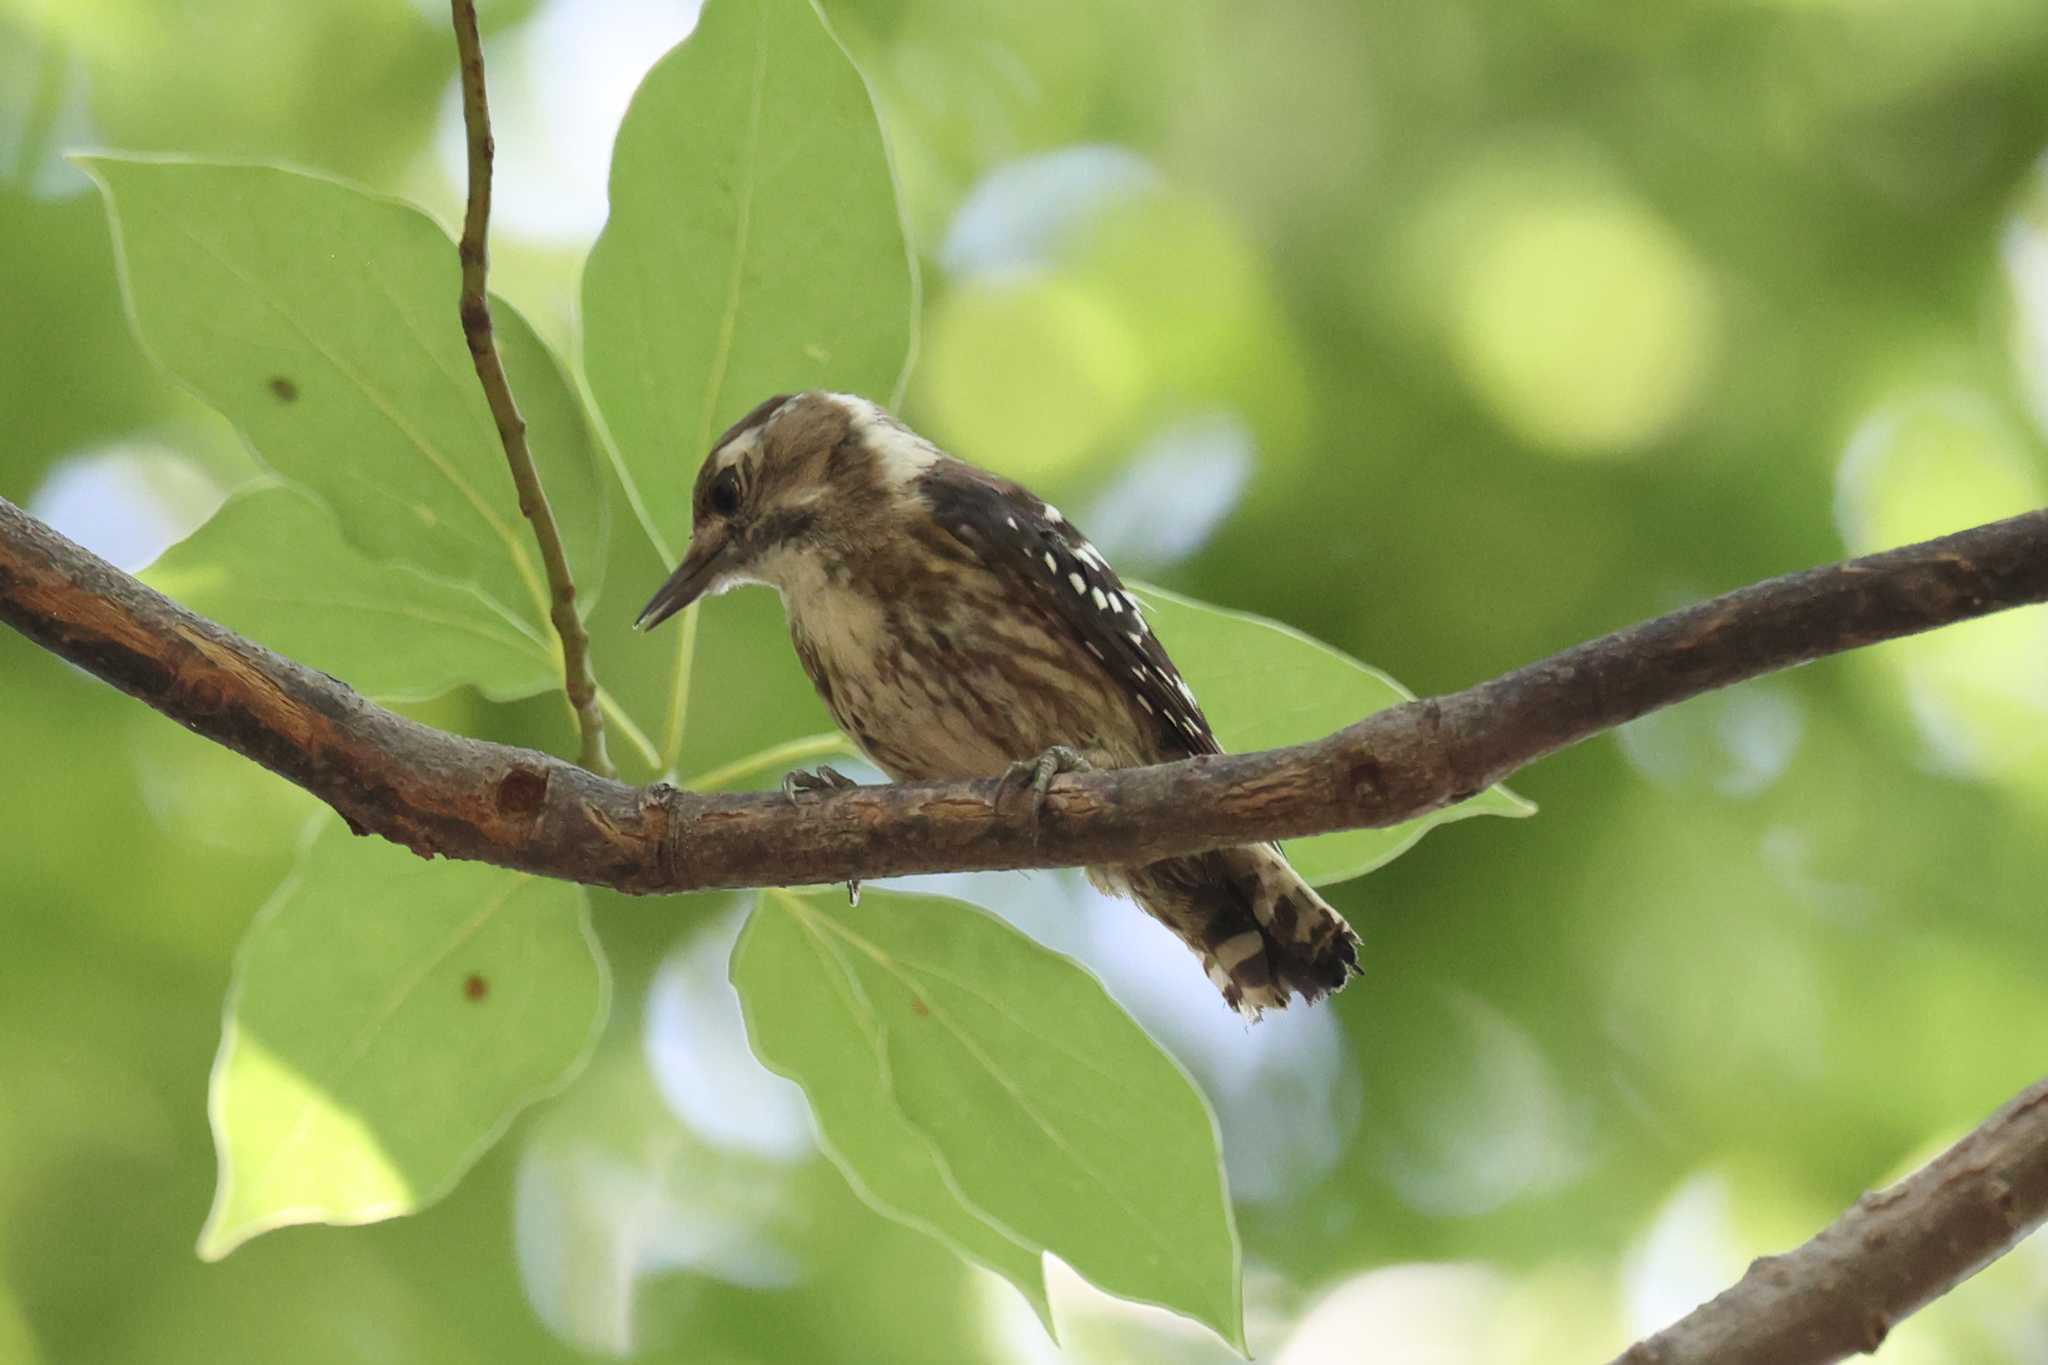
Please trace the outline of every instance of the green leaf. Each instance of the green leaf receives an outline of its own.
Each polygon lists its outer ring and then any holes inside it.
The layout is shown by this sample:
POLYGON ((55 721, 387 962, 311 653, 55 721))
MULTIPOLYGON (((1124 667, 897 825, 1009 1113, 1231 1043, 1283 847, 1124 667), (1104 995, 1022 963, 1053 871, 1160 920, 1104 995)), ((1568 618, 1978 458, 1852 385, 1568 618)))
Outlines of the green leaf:
POLYGON ((757 1056, 805 1088, 828 1151, 860 1192, 882 1212, 927 1230, 1009 1277, 1042 1308, 1042 1282, 1020 1279, 1019 1254, 1048 1249, 1106 1292, 1181 1311, 1243 1349, 1239 1253, 1212 1114, 1191 1080, 1078 964, 1045 948, 985 911, 957 901, 870 890, 854 908, 833 893, 764 892, 734 953, 732 972, 757 1056))
POLYGON ((811 767, 828 758, 859 758, 859 751, 841 732, 833 731, 808 735, 767 747, 684 780, 680 785, 687 791, 708 792, 737 787, 746 782, 758 783, 764 778, 779 780, 783 774, 799 768, 811 767))
POLYGON ((524 620, 484 609, 474 589, 435 580, 402 567, 370 560, 345 541, 332 514, 311 497, 285 484, 263 483, 237 493, 191 536, 166 551, 141 577, 161 592, 303 664, 341 678, 369 697, 390 701, 424 700, 468 682, 498 700, 527 696, 557 685, 561 666, 553 645, 524 620))
POLYGON ((0 1280, 0 1358, 16 1365, 40 1365, 44 1358, 37 1348, 27 1320, 6 1283, 0 1280))
POLYGON ((257 1233, 295 1223, 361 1224, 414 1211, 441 1197, 524 1106, 565 1083, 586 1057, 605 1013, 608 985, 580 888, 472 863, 428 861, 377 839, 359 839, 328 819, 291 877, 257 916, 240 950, 213 1072, 209 1104, 219 1168, 214 1203, 198 1242, 201 1256, 216 1259, 257 1233))
MULTIPOLYGON (((1318 739, 1377 711, 1414 699, 1414 695, 1386 674, 1292 628, 1256 615, 1226 610, 1148 585, 1134 583, 1152 626, 1199 699, 1225 751, 1250 752, 1318 739)), ((1288 842, 1285 852, 1297 871, 1313 885, 1326 885, 1362 875, 1398 857, 1437 825, 1477 815, 1530 816, 1537 807, 1498 784, 1460 804, 1390 828, 1347 831, 1288 842)))
POLYGON ((584 358, 591 387, 616 442, 629 494, 665 558, 673 559, 689 533, 687 488, 716 434, 774 392, 824 387, 890 398, 907 364, 916 291, 880 129, 864 83, 809 0, 709 0, 692 35, 655 66, 634 96, 613 149, 608 223, 591 252, 583 278, 584 358))
MULTIPOLYGON (((458 317, 459 269, 454 243, 419 210, 315 176, 260 166, 94 157, 80 160, 106 192, 135 331, 160 365, 235 424, 272 468, 316 493, 334 511, 346 539, 365 555, 478 589, 472 616, 523 623, 551 640, 544 573, 470 359, 458 317)), ((595 598, 602 559, 602 492, 595 448, 580 400, 555 359, 510 305, 494 299, 493 315, 503 357, 585 606, 595 598)))
POLYGON ((772 906, 750 916, 732 956, 731 978, 740 992, 751 1046, 767 1067, 804 1085, 822 1145, 864 1200, 884 1215, 936 1237, 960 1255, 1005 1277, 1026 1297, 1050 1332, 1052 1326, 1039 1247, 1020 1240, 961 1199, 932 1147, 897 1108, 887 1086, 884 1041, 872 1004, 842 958, 844 947, 805 928, 801 908, 772 906))
MULTIPOLYGON (((661 561, 672 568, 688 536, 690 484, 715 435, 769 394, 818 386, 892 398, 907 367, 915 320, 916 280, 900 224, 891 169, 868 90, 809 0, 710 0, 691 36, 657 63, 641 85, 622 123, 612 156, 609 219, 586 264, 583 283, 584 365, 591 391, 606 420, 623 494, 661 561)), ((659 666, 660 680, 623 679, 618 691, 653 725, 662 768, 673 770, 682 759, 700 614, 693 606, 655 649, 641 644, 632 654, 638 667, 659 666)), ((607 640, 628 623, 598 622, 607 640)))

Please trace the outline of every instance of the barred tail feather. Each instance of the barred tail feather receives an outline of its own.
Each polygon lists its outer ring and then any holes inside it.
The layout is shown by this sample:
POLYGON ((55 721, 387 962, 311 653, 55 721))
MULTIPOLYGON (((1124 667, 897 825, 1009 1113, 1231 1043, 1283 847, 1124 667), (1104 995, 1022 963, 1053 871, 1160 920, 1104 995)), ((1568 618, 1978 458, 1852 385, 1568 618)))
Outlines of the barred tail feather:
POLYGON ((1294 994, 1310 1003, 1340 988, 1358 969, 1358 939, 1343 919, 1294 871, 1276 847, 1254 845, 1171 859, 1139 867, 1092 871, 1091 876, 1105 888, 1125 892, 1188 944, 1231 1006, 1255 1019, 1264 1008, 1284 1008, 1294 994))

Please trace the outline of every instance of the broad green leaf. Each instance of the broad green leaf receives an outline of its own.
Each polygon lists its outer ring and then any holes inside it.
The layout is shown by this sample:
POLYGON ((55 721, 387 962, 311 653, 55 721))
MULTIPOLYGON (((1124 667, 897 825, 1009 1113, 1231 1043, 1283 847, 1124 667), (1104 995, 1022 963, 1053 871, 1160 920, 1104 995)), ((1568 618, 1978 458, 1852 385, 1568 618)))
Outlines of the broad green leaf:
POLYGON ((688 538, 688 485, 716 435, 770 393, 824 387, 890 399, 906 363, 915 295, 887 153, 867 88, 809 0, 710 0, 692 34, 655 66, 634 96, 613 150, 609 216, 584 271, 584 363, 638 503, 670 554, 688 538))
POLYGON ((610 183, 610 217, 586 265, 583 290, 584 356, 591 387, 615 440, 630 496, 669 559, 688 538, 688 487, 714 436, 755 404, 775 392, 824 387, 890 398, 906 368, 916 292, 885 148, 866 86, 809 0, 708 0, 694 33, 653 68, 636 93, 615 140, 610 183))
MULTIPOLYGON (((479 589, 475 616, 518 619, 550 639, 544 572, 468 353, 457 311, 459 268, 454 245, 442 228, 419 210, 312 175, 259 166, 95 157, 81 160, 108 196, 128 302, 138 335, 159 364, 234 423, 271 467, 317 493, 336 515, 346 539, 366 555, 479 589)), ((513 308, 494 299, 493 314, 503 357, 586 607, 598 592, 603 518, 597 455, 582 405, 559 365, 513 308)))
POLYGON ((980 1222, 1020 1247, 1048 1249, 1106 1292, 1167 1307, 1200 1321, 1243 1349, 1239 1254, 1212 1114, 1196 1086, 1082 968, 972 905, 940 898, 870 891, 852 908, 835 893, 764 892, 735 953, 733 971, 757 1054, 806 1089, 832 1155, 879 1208, 962 1243, 958 1230, 980 1222), (904 1135, 920 1136, 927 1151, 903 1155, 904 1135), (934 1173, 945 1183, 943 1195, 927 1188, 934 1173))
POLYGON ((37 1349, 26 1318, 5 1282, 0 1282, 0 1359, 16 1365, 40 1365, 44 1357, 37 1349))
MULTIPOLYGON (((713 437, 771 393, 821 387, 892 397, 908 364, 917 285, 898 216, 892 173, 868 90, 809 0, 709 0, 692 35, 655 65, 636 93, 613 148, 609 219, 586 264, 583 287, 584 359, 588 383, 607 424, 624 495, 663 564, 671 568, 688 537, 690 485, 713 437)), ((660 680, 627 679, 619 689, 650 725, 664 769, 682 759, 700 611, 693 607, 669 630, 658 653, 643 645, 633 654, 639 668, 659 667, 660 680)))
POLYGON ((764 1065, 804 1086, 822 1145, 864 1200, 882 1214, 940 1239, 958 1254, 1005 1277, 1026 1297, 1051 1332, 1052 1326, 1043 1275, 1042 1248, 1021 1241, 961 1199, 932 1147, 896 1106, 888 1087, 885 1046, 875 1009, 843 955, 846 947, 804 925, 802 903, 784 904, 786 893, 772 892, 747 922, 733 953, 730 975, 740 994, 750 1043, 764 1065))
POLYGON ((359 1224, 408 1213, 438 1199, 497 1136, 516 1111, 560 1085, 582 1064, 606 1010, 607 982, 580 888, 471 863, 424 860, 381 840, 352 837, 338 821, 326 820, 293 874, 253 923, 238 956, 208 1103, 219 1167, 214 1203, 198 1242, 201 1256, 218 1259, 258 1232, 295 1223, 359 1224))
MULTIPOLYGON (((1296 630, 1263 617, 1222 609, 1145 584, 1133 584, 1159 637, 1199 699, 1225 751, 1249 752, 1318 739, 1377 711, 1412 700, 1415 696, 1388 675, 1296 630)), ((1463 803, 1390 828, 1347 831, 1288 842, 1286 852, 1293 865, 1311 884, 1324 885, 1363 875, 1401 855, 1434 826, 1476 815, 1529 816, 1537 807, 1499 784, 1463 803)))
POLYGON ((422 700, 467 683, 500 700, 530 695, 558 684, 561 668, 555 646, 523 618, 489 611, 472 588, 446 583, 389 563, 373 562, 345 541, 331 512, 307 495, 287 485, 264 483, 237 493, 187 539, 169 548, 142 576, 151 587, 307 666, 337 676, 368 696, 384 700, 422 700))

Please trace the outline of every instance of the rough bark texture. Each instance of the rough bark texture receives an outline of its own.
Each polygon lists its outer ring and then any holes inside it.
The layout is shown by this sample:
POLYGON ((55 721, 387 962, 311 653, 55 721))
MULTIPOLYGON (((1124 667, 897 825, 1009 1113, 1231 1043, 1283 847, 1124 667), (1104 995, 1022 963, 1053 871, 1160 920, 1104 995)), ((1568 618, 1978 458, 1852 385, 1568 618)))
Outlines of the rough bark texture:
POLYGON ((1612 1365, 1817 1365, 1876 1350, 1894 1325, 2009 1249, 2048 1216, 2048 1080, 2035 1084, 1934 1161, 1890 1188, 1868 1194, 1820 1234, 1794 1251, 1756 1260, 1739 1282, 1673 1325, 1619 1355, 1612 1365))
POLYGON ((776 793, 700 796, 660 786, 636 790, 539 753, 438 732, 370 704, 344 685, 190 613, 0 499, 0 617, 45 647, 323 798, 354 827, 431 855, 471 859, 634 893, 829 882, 933 871, 1135 863, 1220 846, 1398 823, 1473 795, 1538 757, 1693 695, 1823 656, 2048 598, 2048 511, 2039 511, 1903 549, 1767 581, 1601 638, 1465 691, 1390 708, 1318 741, 1259 753, 1205 757, 1148 768, 1066 775, 1054 781, 1039 817, 1014 789, 999 809, 996 780, 866 787, 789 802, 776 793))

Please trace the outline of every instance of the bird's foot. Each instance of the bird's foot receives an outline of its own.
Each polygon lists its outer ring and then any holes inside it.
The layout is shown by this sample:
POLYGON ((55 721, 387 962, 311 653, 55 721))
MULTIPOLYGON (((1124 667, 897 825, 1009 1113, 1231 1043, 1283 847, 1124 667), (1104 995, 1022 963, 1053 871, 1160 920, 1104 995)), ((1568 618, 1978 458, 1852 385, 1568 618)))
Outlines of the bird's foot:
POLYGON ((1028 785, 1033 794, 1032 808, 1035 819, 1042 816, 1043 806, 1053 780, 1060 774, 1092 771, 1093 765, 1077 751, 1062 745, 1053 745, 1035 758, 1013 762, 998 781, 997 800, 998 806, 1014 784, 1028 780, 1028 785))
MULTIPOLYGON (((828 765, 822 765, 815 770, 794 770, 785 774, 781 783, 782 794, 793 805, 799 804, 801 795, 816 792, 827 792, 852 788, 860 785, 828 765)), ((861 883, 859 879, 848 879, 847 884, 850 905, 858 906, 861 883)))
POLYGON ((793 770, 784 775, 781 782, 782 793, 792 805, 798 804, 801 796, 807 793, 836 791, 860 785, 831 767, 822 765, 815 770, 793 770))

